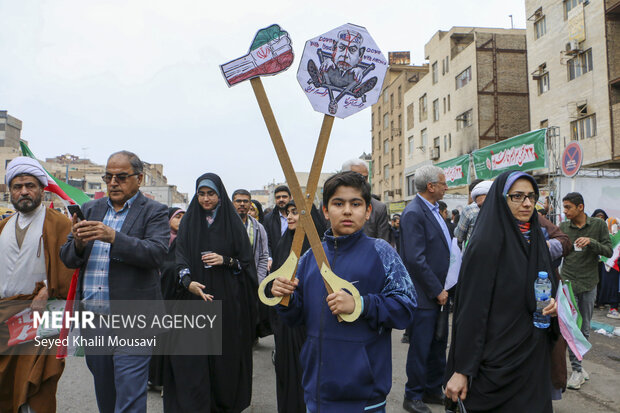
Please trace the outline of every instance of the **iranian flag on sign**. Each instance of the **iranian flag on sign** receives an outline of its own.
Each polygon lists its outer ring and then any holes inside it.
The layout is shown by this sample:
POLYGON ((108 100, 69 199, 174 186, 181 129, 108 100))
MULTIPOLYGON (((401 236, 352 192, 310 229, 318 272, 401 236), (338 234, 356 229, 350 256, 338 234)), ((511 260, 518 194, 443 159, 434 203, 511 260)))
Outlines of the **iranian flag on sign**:
POLYGON ((604 263, 608 271, 611 267, 617 271, 620 271, 619 263, 620 253, 620 231, 615 234, 610 236, 612 244, 612 257, 610 258, 601 256, 599 260, 604 263))
MULTIPOLYGON (((66 183, 59 180, 53 176, 45 169, 48 179, 48 185, 45 189, 46 191, 54 193, 67 203, 72 204, 77 204, 81 205, 86 202, 90 201, 90 197, 80 190, 66 183)), ((20 141, 20 144, 23 156, 32 157, 30 158, 37 159, 34 155, 23 141, 20 141)))
POLYGON ((242 57, 221 65, 220 67, 229 87, 245 80, 263 75, 275 74, 285 70, 292 64, 294 58, 290 39, 287 32, 283 30, 276 24, 258 31, 250 47, 249 53, 242 57))

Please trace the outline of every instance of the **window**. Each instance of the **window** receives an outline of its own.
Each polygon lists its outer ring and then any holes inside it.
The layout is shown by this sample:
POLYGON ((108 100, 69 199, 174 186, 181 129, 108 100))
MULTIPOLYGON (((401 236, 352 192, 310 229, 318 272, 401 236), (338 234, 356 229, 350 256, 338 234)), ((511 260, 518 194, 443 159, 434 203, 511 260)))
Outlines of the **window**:
POLYGON ((390 139, 393 139, 393 135, 395 131, 394 125, 394 121, 391 121, 390 126, 390 139))
POLYGON ((400 108, 402 105, 402 88, 400 85, 398 88, 398 107, 400 108))
POLYGON ((389 143, 388 139, 385 139, 384 142, 384 154, 388 154, 389 152, 389 143))
POLYGON ((447 152, 448 149, 447 144, 447 135, 444 135, 444 152, 447 152))
POLYGON ((436 150, 440 149, 440 137, 435 137, 434 140, 434 145, 433 145, 436 150))
POLYGON ((450 104, 450 96, 449 93, 447 97, 448 111, 452 110, 450 108, 451 105, 450 104))
POLYGON ((567 18, 568 12, 584 1, 582 0, 565 0, 564 3, 565 14, 565 18, 567 18))
POLYGON ((571 59, 567 61, 568 73, 568 77, 569 81, 581 76, 581 75, 593 70, 592 55, 592 49, 588 49, 571 59))
POLYGON ((550 87, 549 74, 548 72, 544 74, 538 79, 538 94, 540 95, 548 91, 549 91, 550 87))
POLYGON ((544 16, 536 21, 535 21, 534 25, 535 39, 538 39, 546 34, 546 17, 544 16))
POLYGON ((382 141, 381 140, 381 132, 378 132, 378 138, 377 143, 379 149, 382 141))
POLYGON ((392 93, 390 96, 390 111, 392 112, 394 109, 394 96, 392 93))
POLYGON ((446 63, 445 59, 442 59, 442 75, 445 75, 446 71, 446 67, 445 63, 446 63))
POLYGON ((443 112, 445 115, 446 111, 446 99, 444 96, 443 101, 443 112))
POLYGON ((438 121, 439 119, 439 100, 437 99, 433 101, 433 121, 438 121))
POLYGON ((383 103, 388 103, 388 92, 387 88, 386 88, 383 93, 383 103))
POLYGON ((88 188, 91 190, 100 190, 101 188, 101 184, 99 183, 95 183, 89 182, 88 184, 88 188))
POLYGON ((472 125, 473 119, 472 121, 472 116, 473 110, 471 109, 461 114, 456 118, 457 122, 457 130, 460 130, 472 125))
POLYGON ((436 60, 432 65, 432 82, 433 84, 437 83, 438 79, 438 64, 436 60))
POLYGON ((401 131, 402 133, 402 116, 400 113, 398 116, 397 131, 399 135, 401 131))
POLYGON ((540 126, 541 130, 543 128, 547 128, 548 126, 548 120, 546 119, 540 122, 540 126))
POLYGON ((414 196, 416 193, 415 189, 414 180, 415 175, 410 175, 406 177, 407 191, 407 196, 414 196))
POLYGON ((446 56, 445 59, 445 73, 449 73, 449 56, 446 56))
POLYGON ((402 162, 402 144, 399 144, 398 148, 399 164, 403 163, 402 162))
POLYGON ((421 144, 422 148, 425 148, 427 145, 427 130, 426 128, 422 130, 421 131, 421 144))
POLYGON ((422 121, 426 120, 428 116, 427 109, 427 96, 425 93, 419 100, 419 120, 422 121))
POLYGON ((449 145, 450 150, 452 146, 452 144, 451 133, 449 133, 448 135, 449 145))
POLYGON ((380 155, 379 157, 379 162, 377 164, 377 174, 380 174, 381 162, 382 159, 380 155))
POLYGON ((383 129, 387 129, 388 127, 389 117, 388 113, 385 113, 383 117, 383 129))
POLYGON ((414 147, 414 136, 409 136, 408 139, 408 153, 411 154, 413 153, 414 147))
POLYGON ((571 122, 571 136, 573 140, 580 140, 591 137, 596 136, 596 115, 594 114, 571 122))
POLYGON ((381 118, 380 116, 381 112, 381 106, 378 106, 377 114, 378 114, 377 118, 377 122, 380 126, 381 118))
POLYGON ((385 165, 384 168, 384 179, 387 183, 388 182, 389 176, 389 165, 385 165))
POLYGON ((391 164, 393 167, 394 163, 394 148, 392 148, 391 151, 391 164))
POLYGON ((371 114, 371 128, 374 128, 374 118, 375 120, 374 110, 371 114))
POLYGON ((457 90, 463 87, 469 83, 472 79, 471 72, 471 67, 469 67, 466 69, 458 75, 456 77, 456 88, 457 90))
POLYGON ((414 127, 414 108, 413 103, 407 106, 407 130, 408 130, 414 127))

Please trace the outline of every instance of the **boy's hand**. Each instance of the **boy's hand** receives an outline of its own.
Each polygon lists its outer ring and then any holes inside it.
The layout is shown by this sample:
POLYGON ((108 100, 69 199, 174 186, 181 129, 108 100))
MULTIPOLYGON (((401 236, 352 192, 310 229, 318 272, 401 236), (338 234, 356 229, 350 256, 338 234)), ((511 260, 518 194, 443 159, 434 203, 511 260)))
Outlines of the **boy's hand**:
POLYGON ((271 290, 273 296, 276 297, 288 296, 292 294, 295 290, 299 282, 300 281, 296 278, 292 281, 284 277, 279 277, 274 280, 271 290))
POLYGON ((355 301, 352 295, 341 289, 341 290, 328 295, 326 299, 328 305, 333 315, 344 314, 351 314, 355 309, 355 301))

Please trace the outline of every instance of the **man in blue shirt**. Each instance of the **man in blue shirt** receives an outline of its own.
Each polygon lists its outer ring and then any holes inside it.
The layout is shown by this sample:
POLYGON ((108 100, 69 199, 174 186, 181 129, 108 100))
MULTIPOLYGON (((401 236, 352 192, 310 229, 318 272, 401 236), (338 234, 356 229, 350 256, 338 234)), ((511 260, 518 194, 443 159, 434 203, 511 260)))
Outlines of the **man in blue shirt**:
POLYGON ((446 362, 447 322, 443 331, 436 332, 435 328, 441 307, 447 303, 448 294, 444 287, 450 260, 450 252, 451 238, 446 223, 439 211, 438 201, 442 199, 447 188, 445 176, 442 169, 436 166, 428 165, 417 169, 415 175, 415 186, 417 194, 401 214, 401 256, 418 294, 418 306, 414 311, 413 323, 410 328, 410 345, 407 360, 406 370, 408 379, 405 389, 404 409, 413 413, 430 413, 431 411, 425 403, 442 403, 442 383, 446 362))
MULTIPOLYGON (((81 221, 74 214, 72 231, 61 251, 61 259, 68 268, 81 268, 76 298, 82 309, 94 312, 99 317, 115 313, 115 305, 132 300, 159 300, 156 304, 151 301, 148 306, 150 314, 163 313, 159 271, 167 252, 169 233, 167 206, 145 197, 139 190, 143 177, 143 164, 135 154, 122 150, 109 156, 103 181, 107 184, 108 197, 86 203, 82 207, 86 219, 81 221)), ((100 412, 146 412, 146 397, 150 348, 135 349, 120 345, 107 349, 106 354, 94 354, 92 349, 85 347, 86 362, 94 378, 97 402, 100 412)), ((86 339, 111 333, 95 321, 95 329, 85 329, 81 332, 86 339)))

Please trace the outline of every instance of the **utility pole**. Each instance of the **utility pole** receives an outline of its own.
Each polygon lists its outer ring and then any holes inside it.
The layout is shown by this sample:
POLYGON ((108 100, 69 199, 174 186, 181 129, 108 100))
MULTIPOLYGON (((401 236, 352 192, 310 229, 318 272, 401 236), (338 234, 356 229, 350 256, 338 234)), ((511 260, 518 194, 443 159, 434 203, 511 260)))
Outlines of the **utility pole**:
POLYGON ((513 14, 509 15, 511 22, 511 29, 514 29, 513 19, 513 15, 511 15, 513 14))

